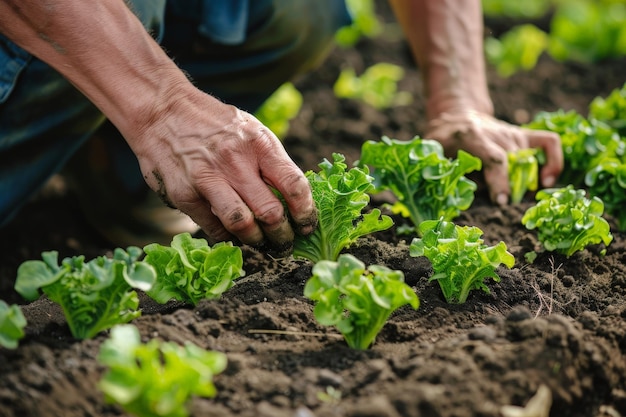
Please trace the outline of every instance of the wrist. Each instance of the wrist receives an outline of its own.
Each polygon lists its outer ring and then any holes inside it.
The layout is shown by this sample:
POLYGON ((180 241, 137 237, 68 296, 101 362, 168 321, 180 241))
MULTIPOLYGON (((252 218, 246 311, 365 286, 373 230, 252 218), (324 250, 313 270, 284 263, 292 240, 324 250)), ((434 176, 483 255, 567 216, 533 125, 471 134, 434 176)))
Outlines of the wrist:
POLYGON ((197 93, 195 87, 184 77, 180 71, 174 69, 170 71, 153 71, 143 76, 141 80, 135 79, 134 85, 129 89, 135 94, 126 94, 120 98, 122 105, 117 105, 114 110, 107 113, 107 117, 111 120, 131 144, 139 138, 148 135, 155 125, 165 121, 168 113, 185 101, 190 100, 192 95, 197 93))
POLYGON ((477 113, 493 116, 494 112, 493 103, 488 95, 469 96, 461 94, 456 94, 451 93, 447 94, 437 94, 427 98, 426 111, 428 120, 433 120, 441 118, 443 114, 477 113))

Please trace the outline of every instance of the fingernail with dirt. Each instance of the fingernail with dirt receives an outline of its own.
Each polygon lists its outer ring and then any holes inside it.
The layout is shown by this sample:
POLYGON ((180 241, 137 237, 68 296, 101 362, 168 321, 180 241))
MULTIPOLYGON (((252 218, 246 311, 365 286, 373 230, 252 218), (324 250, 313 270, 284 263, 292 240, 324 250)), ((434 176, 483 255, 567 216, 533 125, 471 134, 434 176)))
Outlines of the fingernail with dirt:
POLYGON ((317 227, 318 223, 317 210, 316 210, 311 213, 309 217, 303 221, 297 222, 296 226, 297 232, 301 235, 305 236, 309 235, 314 232, 317 227))

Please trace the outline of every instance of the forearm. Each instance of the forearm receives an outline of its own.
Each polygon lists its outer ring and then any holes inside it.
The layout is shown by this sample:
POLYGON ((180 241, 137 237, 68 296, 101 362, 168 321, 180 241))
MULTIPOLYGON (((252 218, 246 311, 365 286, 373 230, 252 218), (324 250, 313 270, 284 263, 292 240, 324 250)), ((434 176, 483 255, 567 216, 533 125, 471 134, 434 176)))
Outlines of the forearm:
POLYGON ((422 75, 427 99, 427 117, 431 120, 437 118, 441 113, 460 110, 471 110, 489 114, 494 113, 487 86, 483 48, 483 32, 482 13, 480 0, 389 0, 405 33, 422 75))
POLYGON ((139 136, 138 131, 161 111, 158 107, 171 101, 163 98, 177 94, 178 87, 190 84, 184 75, 153 40, 122 0, 107 0, 92 2, 64 0, 37 1, 33 0, 2 0, 0 4, 0 31, 19 45, 56 69, 81 91, 128 137, 139 136))

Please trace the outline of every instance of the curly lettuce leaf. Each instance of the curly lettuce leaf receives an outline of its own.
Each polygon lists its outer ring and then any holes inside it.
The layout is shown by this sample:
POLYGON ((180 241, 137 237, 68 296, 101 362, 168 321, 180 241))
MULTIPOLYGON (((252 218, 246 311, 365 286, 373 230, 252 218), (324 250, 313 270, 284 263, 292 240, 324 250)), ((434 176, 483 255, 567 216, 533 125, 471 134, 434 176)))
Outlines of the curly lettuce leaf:
POLYGON ((563 188, 543 189, 536 194, 537 204, 526 211, 521 220, 522 224, 529 230, 538 229, 538 239, 547 251, 556 251, 569 257, 578 251, 585 249, 588 245, 602 243, 609 245, 613 238, 608 222, 602 216, 604 209, 603 201, 599 197, 586 198, 586 192, 582 189, 575 189, 571 184, 563 188))
POLYGON ((383 30, 383 24, 379 19, 376 13, 374 0, 346 0, 346 5, 352 18, 352 23, 337 30, 335 34, 335 42, 340 46, 344 48, 352 47, 363 37, 373 38, 379 35, 383 30))
POLYGON ((615 158, 608 158, 602 161, 588 172, 585 177, 585 183, 589 188, 590 195, 597 196, 603 201, 607 213, 611 214, 616 219, 619 231, 626 231, 626 210, 623 209, 626 207, 626 163, 615 158))
POLYGON ((234 285, 234 280, 244 275, 242 250, 229 242, 220 242, 210 247, 205 239, 194 238, 188 233, 182 233, 173 237, 171 245, 166 246, 155 243, 143 247, 146 254, 144 261, 153 266, 157 273, 158 278, 152 288, 145 292, 156 301, 163 304, 173 299, 190 303, 196 305, 201 299, 215 299, 220 297, 223 293, 234 285))
POLYGON ((24 329, 27 323, 26 319, 23 314, 19 306, 15 304, 9 306, 5 301, 0 300, 0 346, 10 349, 15 349, 18 345, 19 340, 25 336, 24 329))
POLYGON ((285 82, 255 111, 254 115, 278 137, 282 139, 288 132, 290 125, 290 121, 297 116, 302 106, 303 99, 302 95, 296 87, 290 82, 285 82))
POLYGON ((561 183, 578 186, 583 184, 584 177, 589 170, 594 167, 602 160, 608 157, 620 157, 626 154, 626 142, 621 140, 619 134, 607 124, 597 119, 587 119, 573 110, 569 111, 558 110, 554 112, 540 112, 535 117, 526 127, 531 129, 546 130, 554 132, 560 135, 564 159, 564 169, 560 176, 561 183))
POLYGON ((108 402, 117 403, 128 413, 141 417, 185 417, 189 415, 187 405, 193 395, 204 397, 214 397, 217 392, 212 378, 223 371, 227 364, 227 358, 222 352, 207 351, 189 342, 182 346, 169 342, 163 342, 153 339, 145 344, 141 344, 139 331, 132 324, 113 327, 110 337, 102 344, 98 357, 98 361, 109 368, 98 384, 108 402))
POLYGON ((353 68, 346 68, 342 70, 338 78, 333 86, 334 93, 338 98, 357 99, 362 101, 378 109, 382 109, 400 105, 404 105, 409 104, 412 100, 410 93, 403 91, 398 91, 397 84, 404 76, 404 72, 403 68, 394 64, 386 63, 379 63, 373 65, 365 70, 361 76, 357 76, 353 68))
POLYGON ((402 271, 392 270, 382 265, 373 265, 366 268, 362 262, 350 254, 341 254, 337 261, 321 261, 315 264, 312 271, 312 276, 305 285, 304 295, 315 302, 314 314, 318 322, 323 325, 334 326, 340 331, 350 348, 363 350, 369 348, 393 311, 407 304, 417 309, 419 305, 419 299, 413 290, 405 283, 402 271))
POLYGON ((88 339, 117 324, 126 323, 140 316, 138 294, 132 289, 149 290, 155 281, 156 273, 151 265, 137 260, 143 251, 136 247, 129 247, 126 251, 120 248, 116 249, 112 258, 101 256, 86 262, 84 256, 67 257, 59 265, 57 251, 43 252, 42 261, 36 260, 26 261, 20 265, 15 285, 15 290, 28 300, 34 300, 40 296, 39 290, 61 306, 72 334, 76 339, 88 339))
POLYGON ((522 24, 512 28, 499 38, 489 37, 485 40, 485 54, 490 63, 495 66, 500 76, 504 77, 508 77, 520 70, 530 70, 534 68, 539 58, 549 45, 549 35, 533 24, 522 24))
POLYGON ((421 238, 414 238, 410 246, 410 255, 415 257, 420 256, 426 256, 431 262, 434 272, 429 281, 437 281, 447 302, 457 304, 465 303, 471 290, 480 289, 488 294, 491 292, 484 282, 488 277, 499 283, 500 278, 495 269, 502 263, 510 269, 516 263, 513 255, 507 251, 506 243, 502 242, 490 247, 484 244, 481 238, 483 231, 476 227, 460 226, 440 219, 423 221, 419 226, 421 238))
POLYGON ((538 182, 539 162, 538 153, 540 153, 539 149, 533 148, 525 148, 512 152, 508 152, 508 163, 509 181, 511 193, 510 200, 514 203, 520 203, 525 195, 527 191, 536 191, 538 187, 538 182))
POLYGON ((597 119, 607 124, 616 130, 617 130, 621 137, 626 137, 626 83, 620 88, 615 89, 606 97, 597 96, 589 105, 589 118, 597 119))
POLYGON ((623 56, 626 52, 626 4, 618 1, 613 2, 583 1, 564 1, 559 3, 550 22, 550 36, 548 48, 548 53, 558 61, 574 61, 590 63, 613 57, 623 56))
POLYGON ((318 212, 318 226, 313 234, 306 236, 296 236, 294 243, 293 255, 316 262, 323 260, 336 260, 341 251, 356 241, 360 237, 375 232, 385 230, 394 225, 392 220, 389 216, 381 215, 380 209, 374 209, 368 213, 363 214, 362 210, 368 205, 370 198, 368 192, 373 190, 372 178, 369 173, 367 168, 353 168, 346 171, 345 157, 337 153, 333 153, 333 163, 325 159, 319 166, 320 170, 318 174, 310 170, 305 174, 311 186, 312 193, 318 212))
POLYGON ((450 221, 458 216, 461 211, 470 207, 474 199, 474 193, 477 187, 474 182, 466 178, 464 174, 481 169, 482 165, 481 160, 461 150, 455 160, 445 157, 441 144, 437 141, 416 137, 410 141, 401 141, 383 136, 380 142, 368 141, 362 145, 360 164, 373 167, 374 183, 378 191, 391 190, 408 214, 413 224, 417 226, 425 220, 443 218, 450 221))

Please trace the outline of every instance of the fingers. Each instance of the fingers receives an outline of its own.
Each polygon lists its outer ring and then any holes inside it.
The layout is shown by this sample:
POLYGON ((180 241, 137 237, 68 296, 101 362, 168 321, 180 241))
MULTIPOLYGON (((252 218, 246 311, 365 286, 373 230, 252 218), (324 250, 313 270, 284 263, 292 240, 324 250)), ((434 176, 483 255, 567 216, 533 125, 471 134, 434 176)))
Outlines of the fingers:
POLYGON ((498 120, 489 115, 471 112, 460 112, 462 113, 442 114, 439 119, 430 121, 428 134, 440 141, 446 150, 447 156, 462 148, 483 160, 483 173, 488 187, 491 200, 496 203, 502 205, 507 204, 510 191, 507 152, 525 148, 539 148, 544 150, 546 157, 546 162, 541 171, 541 182, 543 187, 550 187, 554 185, 563 168, 563 156, 560 138, 556 133, 544 131, 525 129, 498 120))
POLYGON ((302 171, 296 165, 292 163, 285 164, 279 160, 274 161, 268 160, 264 165, 262 173, 264 179, 280 192, 285 200, 291 219, 297 232, 302 235, 308 235, 314 231, 317 225, 317 213, 311 192, 309 183, 302 171))
MULTIPOLYGON (((264 239, 264 235, 262 229, 256 221, 253 213, 247 204, 241 198, 240 193, 236 192, 228 182, 224 181, 215 181, 209 185, 203 183, 199 188, 199 190, 206 201, 211 202, 210 207, 210 213, 219 221, 222 228, 226 230, 229 234, 235 236, 241 243, 252 245, 259 245, 263 243, 264 239)), ((203 228, 207 234, 211 235, 218 234, 212 229, 208 230, 203 228)), ((211 215, 204 214, 210 219, 211 215)), ((208 226, 213 226, 211 221, 208 226)))
POLYGON ((202 199, 198 199, 192 203, 183 203, 179 204, 179 209, 191 217, 194 221, 204 232, 207 235, 209 243, 212 245, 218 242, 227 241, 231 241, 236 239, 223 225, 217 216, 212 213, 209 203, 202 199))
POLYGON ((546 157, 546 162, 541 171, 541 182, 543 187, 550 187, 554 186, 558 177, 563 169, 563 156, 562 147, 559 135, 553 132, 524 129, 528 138, 529 146, 535 148, 540 148, 544 150, 546 157))
MULTIPOLYGON (((277 256, 284 256, 292 251, 294 231, 282 203, 270 189, 270 185, 276 188, 284 197, 299 234, 310 234, 316 226, 315 208, 307 179, 302 172, 288 157, 286 153, 280 149, 262 153, 256 163, 232 166, 230 175, 226 178, 222 176, 222 180, 205 181, 195 184, 204 200, 211 202, 211 212, 220 224, 216 225, 213 219, 206 219, 207 227, 217 227, 218 232, 203 227, 206 233, 212 236, 223 236, 225 230, 228 235, 233 235, 243 243, 258 247, 277 256)), ((202 207, 198 207, 200 215, 202 207)))
POLYGON ((508 170, 508 163, 507 154, 505 150, 499 147, 491 147, 488 155, 481 158, 483 161, 483 174, 489 189, 489 193, 491 201, 501 206, 507 205, 510 193, 510 188, 508 170))
POLYGON ((294 233, 283 206, 280 200, 276 197, 267 184, 258 175, 249 181, 241 182, 235 186, 238 194, 243 197, 253 217, 251 221, 258 227, 262 234, 260 240, 254 242, 255 245, 261 246, 266 250, 279 254, 285 254, 291 251, 293 245, 294 233))

